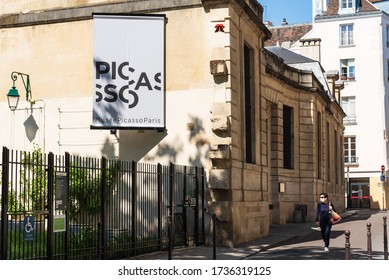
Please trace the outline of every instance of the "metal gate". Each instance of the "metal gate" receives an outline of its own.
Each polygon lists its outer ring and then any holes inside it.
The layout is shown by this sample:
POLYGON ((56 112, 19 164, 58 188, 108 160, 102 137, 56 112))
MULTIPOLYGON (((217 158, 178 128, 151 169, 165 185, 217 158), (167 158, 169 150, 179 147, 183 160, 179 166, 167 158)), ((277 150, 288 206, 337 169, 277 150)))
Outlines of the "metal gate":
POLYGON ((69 155, 57 156, 51 153, 44 156, 38 148, 32 153, 12 151, 3 146, 1 168, 1 184, 0 259, 120 259, 155 251, 166 250, 173 246, 192 246, 204 244, 204 202, 205 173, 203 168, 190 166, 150 164, 112 160, 87 158, 69 155))

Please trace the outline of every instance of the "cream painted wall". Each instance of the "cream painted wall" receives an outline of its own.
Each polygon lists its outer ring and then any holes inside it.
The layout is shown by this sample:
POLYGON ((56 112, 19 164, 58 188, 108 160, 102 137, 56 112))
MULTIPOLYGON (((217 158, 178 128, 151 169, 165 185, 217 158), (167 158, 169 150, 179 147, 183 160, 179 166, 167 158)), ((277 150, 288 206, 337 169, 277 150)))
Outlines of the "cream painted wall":
POLYGON ((98 156, 105 155, 111 157, 119 156, 127 160, 161 161, 167 163, 171 161, 181 164, 195 163, 199 165, 210 166, 206 159, 210 143, 209 137, 211 133, 210 124, 210 109, 213 102, 226 102, 225 83, 216 83, 210 73, 209 66, 213 47, 225 46, 228 37, 225 33, 219 34, 214 33, 214 25, 210 19, 220 19, 225 10, 221 9, 206 15, 202 8, 167 12, 168 21, 166 28, 166 117, 167 131, 160 133, 153 131, 119 131, 116 137, 105 130, 90 130, 92 103, 92 65, 93 39, 92 28, 93 24, 91 20, 5 29, 0 30, 0 58, 4 66, 0 68, 0 101, 0 116, 6 125, 5 129, 7 133, 0 135, 0 145, 22 150, 32 149, 34 142, 47 152, 62 153, 67 152, 90 156, 98 156), (34 99, 39 100, 33 107, 33 115, 39 127, 36 137, 31 143, 26 137, 23 123, 30 114, 29 104, 25 101, 22 81, 19 77, 15 84, 21 95, 18 110, 13 113, 8 109, 6 95, 12 84, 10 76, 12 70, 30 74, 32 94, 34 99), (204 33, 213 35, 209 39, 204 33), (187 19, 182 25, 182 18, 187 19))
POLYGON ((14 0, 10 1, 0 1, 0 14, 9 14, 23 12, 21 13, 26 13, 48 9, 68 8, 70 7, 91 5, 95 4, 104 3, 112 3, 127 2, 129 1, 117 0, 27 0, 29 1, 21 0, 14 0))
MULTIPOLYGON (((31 86, 32 94, 34 99, 46 99, 64 97, 81 97, 91 96, 92 92, 92 21, 81 21, 64 24, 57 24, 30 26, 26 27, 4 29, 0 30, 0 61, 2 61, 2 66, 0 69, 0 91, 6 94, 0 94, 0 101, 4 101, 7 93, 12 84, 10 76, 12 71, 22 72, 30 75, 31 86)), ((22 83, 19 77, 15 85, 19 90, 23 89, 22 83)))
POLYGON ((6 102, 0 102, 0 117, 3 121, 2 129, 6 132, 0 135, 0 146, 5 146, 11 149, 22 150, 32 150, 36 144, 45 152, 52 152, 55 154, 63 154, 66 152, 76 155, 99 157, 103 155, 109 158, 114 158, 117 156, 118 144, 116 137, 106 130, 90 130, 91 119, 92 101, 91 97, 81 97, 79 98, 43 99, 34 103, 32 111, 30 106, 24 101, 20 103, 17 110, 13 112, 10 111, 6 102), (29 138, 29 134, 35 132, 35 137, 29 138))

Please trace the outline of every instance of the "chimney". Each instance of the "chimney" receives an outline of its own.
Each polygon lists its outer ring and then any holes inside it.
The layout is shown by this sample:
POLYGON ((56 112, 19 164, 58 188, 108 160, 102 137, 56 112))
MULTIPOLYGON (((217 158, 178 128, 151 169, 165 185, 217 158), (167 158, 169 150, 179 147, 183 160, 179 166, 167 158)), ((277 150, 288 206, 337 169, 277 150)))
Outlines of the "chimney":
POLYGON ((321 61, 321 52, 320 47, 321 49, 320 43, 321 45, 321 39, 319 38, 314 38, 310 39, 300 39, 300 43, 301 55, 312 59, 319 62, 321 61))
POLYGON ((339 81, 339 80, 335 82, 335 97, 339 104, 341 104, 341 92, 344 88, 344 81, 339 81))
POLYGON ((344 87, 344 85, 343 81, 340 82, 338 81, 339 77, 339 72, 336 70, 332 70, 327 72, 327 83, 331 92, 330 93, 336 100, 340 105, 341 103, 341 91, 344 87))

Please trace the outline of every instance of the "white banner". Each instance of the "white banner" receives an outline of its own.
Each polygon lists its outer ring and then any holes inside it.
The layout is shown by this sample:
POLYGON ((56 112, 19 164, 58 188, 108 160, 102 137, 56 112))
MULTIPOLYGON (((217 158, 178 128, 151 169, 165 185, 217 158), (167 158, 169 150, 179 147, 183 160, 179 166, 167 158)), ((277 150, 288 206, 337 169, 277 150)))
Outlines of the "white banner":
POLYGON ((154 129, 165 128, 165 90, 164 86, 165 52, 164 46, 165 34, 165 16, 121 15, 112 15, 94 14, 93 18, 94 26, 94 45, 93 72, 94 76, 93 93, 93 121, 92 128, 123 129, 131 128, 154 129))

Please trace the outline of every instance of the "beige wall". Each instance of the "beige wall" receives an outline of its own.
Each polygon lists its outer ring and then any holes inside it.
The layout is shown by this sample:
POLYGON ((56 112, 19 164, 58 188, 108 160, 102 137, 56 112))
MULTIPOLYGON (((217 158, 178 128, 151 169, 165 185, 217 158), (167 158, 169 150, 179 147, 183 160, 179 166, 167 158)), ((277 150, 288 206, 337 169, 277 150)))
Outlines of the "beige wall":
POLYGON ((370 190, 371 208, 376 209, 388 209, 389 205, 388 190, 388 183, 386 182, 382 182, 380 181, 381 177, 370 177, 370 190))
POLYGON ((12 14, 21 12, 26 13, 45 10, 50 9, 61 9, 73 7, 80 7, 90 5, 103 4, 112 3, 127 2, 129 1, 117 0, 27 0, 29 1, 21 0, 14 0, 10 1, 0 1, 0 14, 12 14))
MULTIPOLYGON (((12 71, 16 71, 30 74, 32 94, 35 99, 45 98, 70 97, 91 96, 92 74, 92 21, 78 21, 78 22, 10 28, 0 30, 0 50, 1 48, 0 58, 3 66, 0 70, 0 78, 2 82, 0 85, 0 92, 7 92, 11 86, 11 82, 10 75, 12 71)), ((0 100, 5 100, 5 94, 0 94, 0 100)), ((19 88, 23 90, 22 83, 15 84, 19 88)))
MULTIPOLYGON (((168 133, 125 131, 118 133, 121 139, 117 139, 104 130, 90 131, 92 98, 93 21, 89 20, 2 29, 0 33, 3 40, 0 40, 0 59, 5 64, 0 70, 0 79, 6 82, 0 83, 0 101, 6 103, 6 95, 12 84, 10 75, 13 70, 29 74, 30 78, 33 98, 37 100, 44 100, 46 104, 46 118, 40 110, 32 110, 39 125, 40 129, 35 142, 40 146, 45 145, 47 151, 62 152, 66 151, 89 155, 99 155, 119 156, 124 160, 140 160, 145 157, 150 161, 160 161, 167 164, 171 160, 181 164, 195 163, 209 166, 206 158, 210 139, 205 134, 210 131, 210 124, 202 120, 209 120, 211 103, 217 100, 225 102, 225 88, 223 84, 215 86, 209 67, 212 46, 208 37, 203 36, 205 28, 207 33, 214 34, 214 25, 201 8, 167 12, 168 22, 166 26, 166 104, 168 133), (163 148, 177 152, 160 155, 163 148), (196 125, 191 131, 186 127, 192 123, 196 125), (77 141, 81 143, 89 148, 77 145, 77 141), (187 24, 181 24, 184 17, 187 24), (204 18, 200 25, 198 18, 204 18), (45 124, 47 131, 42 131, 45 124)), ((31 149, 33 145, 24 139, 23 123, 30 112, 29 105, 24 99, 23 85, 19 77, 16 85, 21 95, 19 109, 28 108, 11 113, 7 108, 0 112, 4 119, 9 119, 9 130, 14 132, 4 141, 4 145, 25 149, 31 149)), ((217 40, 222 45, 228 36, 224 33, 218 36, 217 40)), ((38 101, 34 108, 39 108, 45 105, 38 101)), ((212 16, 219 19, 219 13, 212 16)))

